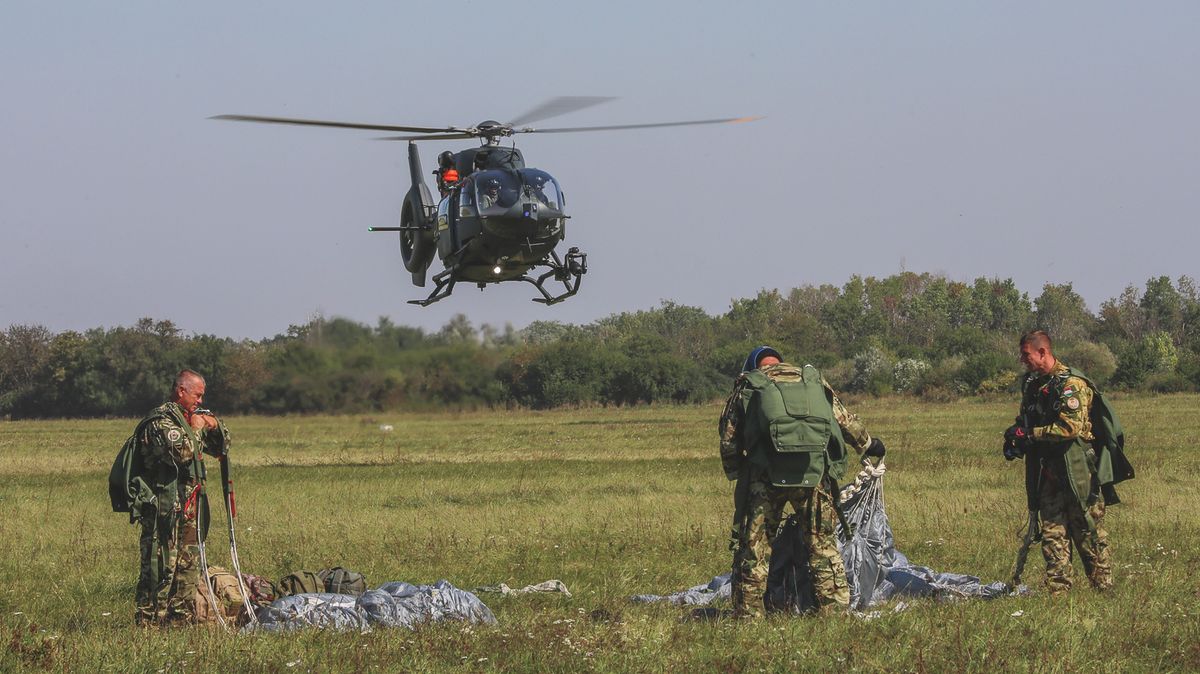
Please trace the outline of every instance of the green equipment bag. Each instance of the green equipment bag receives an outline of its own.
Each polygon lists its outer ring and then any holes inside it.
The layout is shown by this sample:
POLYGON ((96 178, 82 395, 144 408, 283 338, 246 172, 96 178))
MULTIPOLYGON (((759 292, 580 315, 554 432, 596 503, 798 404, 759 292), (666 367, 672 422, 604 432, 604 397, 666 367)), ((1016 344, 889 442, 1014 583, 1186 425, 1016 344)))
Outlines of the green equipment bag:
POLYGON ((817 488, 827 471, 836 481, 844 470, 844 455, 830 456, 831 445, 840 449, 842 442, 840 429, 834 421, 832 409, 818 371, 810 365, 805 365, 800 381, 773 380, 757 370, 748 374, 747 378, 753 389, 748 411, 751 421, 751 446, 770 446, 765 458, 771 482, 777 486, 817 488))
POLYGON ((132 500, 129 492, 130 478, 136 458, 136 434, 127 439, 118 453, 110 470, 109 479, 109 494, 113 512, 131 512, 132 500))
POLYGON ((316 572, 300 570, 287 575, 281 578, 277 585, 280 597, 287 596, 325 592, 325 587, 323 579, 316 572))
POLYGON ((1113 505, 1121 502, 1113 485, 1135 477, 1135 471, 1124 453, 1125 439, 1123 428, 1115 412, 1102 392, 1087 376, 1073 368, 1069 368, 1069 374, 1084 380, 1093 389, 1093 398, 1090 417, 1094 439, 1091 444, 1094 456, 1093 469, 1100 484, 1106 505, 1113 505))
POLYGON ((154 492, 150 485, 138 474, 142 472, 137 439, 146 423, 153 419, 146 419, 139 423, 134 432, 124 443, 116 456, 109 475, 109 494, 113 512, 121 512, 130 513, 130 521, 134 522, 139 516, 143 506, 154 502, 154 492))
POLYGON ((348 570, 342 567, 321 570, 318 575, 323 581, 326 592, 345 594, 357 596, 362 594, 368 589, 365 577, 363 574, 348 570))

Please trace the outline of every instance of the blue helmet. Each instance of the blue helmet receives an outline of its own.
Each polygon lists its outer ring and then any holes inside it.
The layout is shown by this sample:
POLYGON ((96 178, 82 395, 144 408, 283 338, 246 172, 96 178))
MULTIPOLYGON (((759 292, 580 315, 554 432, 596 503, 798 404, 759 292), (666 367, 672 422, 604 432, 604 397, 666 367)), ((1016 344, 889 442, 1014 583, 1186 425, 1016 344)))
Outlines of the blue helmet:
POLYGON ((743 366, 742 371, 747 372, 758 368, 758 364, 764 356, 773 356, 781 361, 783 360, 778 351, 769 346, 763 345, 755 348, 751 351, 743 366))

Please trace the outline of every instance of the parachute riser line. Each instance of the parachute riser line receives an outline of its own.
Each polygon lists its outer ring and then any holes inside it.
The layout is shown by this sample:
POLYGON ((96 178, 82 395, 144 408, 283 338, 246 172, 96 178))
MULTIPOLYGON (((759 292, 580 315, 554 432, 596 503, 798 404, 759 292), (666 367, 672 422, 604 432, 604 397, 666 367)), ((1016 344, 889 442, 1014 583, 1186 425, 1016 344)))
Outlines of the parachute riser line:
POLYGON ((228 447, 226 453, 220 457, 222 481, 228 526, 231 563, 238 584, 243 606, 247 613, 248 625, 258 625, 257 616, 249 600, 249 591, 244 582, 237 548, 235 532, 236 526, 236 511, 228 455, 228 447))

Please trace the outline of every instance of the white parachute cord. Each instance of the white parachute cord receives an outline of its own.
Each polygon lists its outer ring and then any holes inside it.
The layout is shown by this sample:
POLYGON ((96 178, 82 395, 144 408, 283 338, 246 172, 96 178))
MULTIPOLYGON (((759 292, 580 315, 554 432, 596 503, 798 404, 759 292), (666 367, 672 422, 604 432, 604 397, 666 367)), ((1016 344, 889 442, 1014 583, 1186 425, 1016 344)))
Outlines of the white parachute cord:
POLYGON ((224 500, 227 517, 231 563, 236 577, 243 606, 247 614, 247 625, 258 626, 257 615, 249 600, 249 593, 248 586, 244 583, 237 549, 235 533, 236 525, 235 510, 232 493, 232 482, 229 472, 228 458, 227 454, 219 459, 223 462, 222 473, 224 500))
MULTIPOLYGON (((203 496, 203 484, 201 480, 194 488, 192 496, 188 500, 194 497, 196 517, 195 521, 201 580, 204 587, 204 595, 208 599, 210 607, 222 628, 228 630, 229 628, 220 609, 211 585, 205 545, 201 532, 200 514, 201 510, 201 500, 203 496)), ((186 503, 183 511, 180 517, 186 517, 186 503)))
POLYGON ((247 613, 248 625, 258 626, 258 621, 256 613, 249 600, 249 591, 243 580, 237 549, 234 530, 236 524, 231 506, 227 497, 226 504, 229 515, 229 533, 230 553, 235 575, 237 579, 239 590, 241 594, 243 606, 247 613))
MULTIPOLYGON (((880 490, 881 478, 887 470, 882 458, 877 465, 872 465, 869 459, 863 457, 862 468, 856 475, 853 481, 845 485, 839 492, 839 502, 844 505, 853 499, 857 499, 848 512, 843 512, 846 521, 856 528, 864 523, 864 515, 870 503, 876 500, 875 494, 880 490)), ((852 532, 844 531, 840 519, 835 524, 835 531, 840 542, 846 542, 850 540, 852 532)))
POLYGON ((205 545, 203 541, 198 541, 200 571, 201 581, 204 586, 204 593, 209 602, 211 610, 216 617, 218 622, 222 628, 228 630, 229 626, 226 623, 219 607, 211 585, 205 549, 205 545))

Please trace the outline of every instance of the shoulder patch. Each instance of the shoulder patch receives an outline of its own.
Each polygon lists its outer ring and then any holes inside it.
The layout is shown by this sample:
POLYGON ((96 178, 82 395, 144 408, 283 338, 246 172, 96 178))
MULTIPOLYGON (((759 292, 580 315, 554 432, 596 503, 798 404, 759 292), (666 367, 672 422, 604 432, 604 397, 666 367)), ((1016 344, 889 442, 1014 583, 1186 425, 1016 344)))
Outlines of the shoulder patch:
POLYGON ((174 443, 178 442, 182 436, 181 432, 177 428, 173 428, 168 430, 166 436, 169 442, 174 443))
POLYGON ((1070 397, 1066 402, 1067 407, 1072 410, 1078 410, 1080 407, 1080 402, 1078 398, 1074 397, 1070 397))
POLYGON ((1063 389, 1061 394, 1065 397, 1069 397, 1075 394, 1076 390, 1072 386, 1068 384, 1063 389))

